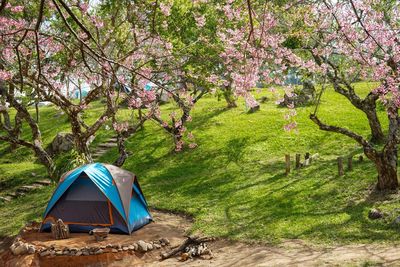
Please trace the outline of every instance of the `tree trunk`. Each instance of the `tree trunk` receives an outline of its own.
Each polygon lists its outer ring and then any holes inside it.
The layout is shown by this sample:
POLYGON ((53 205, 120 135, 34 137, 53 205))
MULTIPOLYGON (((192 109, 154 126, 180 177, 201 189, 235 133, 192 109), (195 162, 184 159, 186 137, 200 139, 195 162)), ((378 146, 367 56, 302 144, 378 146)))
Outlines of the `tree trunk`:
POLYGON ((399 184, 398 185, 397 168, 397 148, 389 151, 386 151, 378 154, 374 161, 378 172, 378 177, 377 190, 394 190, 398 188, 399 184))
POLYGON ((119 156, 116 161, 112 164, 118 167, 122 167, 122 166, 127 158, 128 158, 128 154, 126 150, 125 143, 125 139, 123 136, 119 135, 118 134, 117 141, 119 153, 119 156))
POLYGON ((42 147, 36 140, 34 143, 34 147, 33 147, 35 154, 38 159, 46 168, 49 176, 52 180, 56 181, 57 177, 55 171, 55 166, 53 160, 50 156, 42 147))
POLYGON ((372 109, 367 110, 369 111, 365 111, 365 113, 368 119, 369 124, 371 131, 371 136, 372 134, 371 141, 373 143, 383 143, 385 140, 385 136, 382 130, 382 128, 379 120, 377 116, 376 109, 374 108, 372 109))
POLYGON ((88 144, 86 139, 81 137, 81 135, 75 135, 75 139, 74 141, 77 152, 81 155, 85 157, 85 161, 89 163, 92 163, 93 161, 88 144))
POLYGON ((237 107, 237 105, 234 96, 230 87, 225 87, 223 90, 223 95, 227 103, 227 108, 233 108, 237 107))

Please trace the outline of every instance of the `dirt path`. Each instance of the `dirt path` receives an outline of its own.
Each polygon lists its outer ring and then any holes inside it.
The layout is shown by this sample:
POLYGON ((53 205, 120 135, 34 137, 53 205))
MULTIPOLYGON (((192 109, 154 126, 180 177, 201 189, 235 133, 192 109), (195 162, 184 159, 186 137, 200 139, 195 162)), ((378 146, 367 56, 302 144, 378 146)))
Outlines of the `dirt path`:
MULTIPOLYGON (((144 254, 131 252, 111 253, 105 253, 101 255, 41 257, 34 255, 14 257, 8 250, 0 256, 0 266, 38 266, 112 266, 116 267, 125 266, 235 266, 359 266, 400 266, 400 245, 354 245, 323 247, 311 247, 301 240, 288 240, 277 246, 271 246, 251 245, 238 242, 229 242, 222 239, 209 244, 214 257, 208 261, 199 259, 180 262, 177 257, 160 262, 160 252, 169 249, 154 250, 144 254)), ((31 232, 23 235, 24 241, 37 245, 53 245, 57 247, 76 247, 107 244, 108 243, 128 244, 140 240, 155 240, 163 237, 171 240, 171 246, 179 245, 185 238, 184 234, 190 228, 191 222, 186 218, 168 213, 153 211, 152 213, 156 222, 146 226, 130 236, 126 235, 112 235, 102 242, 95 242, 92 237, 86 234, 74 234, 67 240, 52 240, 50 234, 31 232)))

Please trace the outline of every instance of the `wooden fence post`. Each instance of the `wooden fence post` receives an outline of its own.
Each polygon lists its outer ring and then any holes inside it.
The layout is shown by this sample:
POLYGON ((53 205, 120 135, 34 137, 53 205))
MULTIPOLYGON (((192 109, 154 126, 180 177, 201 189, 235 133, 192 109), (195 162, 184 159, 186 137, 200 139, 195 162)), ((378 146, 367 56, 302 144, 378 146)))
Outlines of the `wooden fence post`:
POLYGON ((285 156, 286 170, 286 174, 287 176, 290 172, 290 154, 286 154, 285 156))
POLYGON ((354 157, 350 156, 349 155, 347 163, 347 167, 348 171, 352 171, 353 167, 353 158, 354 157))
POLYGON ((298 168, 299 170, 300 166, 301 154, 296 154, 296 160, 295 158, 296 162, 296 166, 295 164, 297 170, 298 168))
POLYGON ((337 159, 338 167, 338 174, 339 176, 343 176, 344 175, 343 164, 343 159, 342 157, 338 157, 337 159))

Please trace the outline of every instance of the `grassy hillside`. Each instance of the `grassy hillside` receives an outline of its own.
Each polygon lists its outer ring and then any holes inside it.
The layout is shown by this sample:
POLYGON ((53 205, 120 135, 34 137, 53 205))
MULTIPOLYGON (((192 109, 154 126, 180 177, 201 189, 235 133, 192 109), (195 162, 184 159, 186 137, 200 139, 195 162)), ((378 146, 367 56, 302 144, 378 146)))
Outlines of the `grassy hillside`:
MULTIPOLYGON (((272 99, 261 106, 261 111, 247 115, 242 102, 239 108, 227 110, 223 101, 219 102, 212 96, 201 100, 195 108, 192 121, 188 126, 195 136, 199 147, 193 150, 188 149, 181 153, 174 153, 171 138, 152 122, 147 122, 144 129, 128 140, 128 146, 133 155, 127 161, 124 167, 138 175, 144 192, 150 205, 159 208, 190 213, 196 218, 193 229, 209 235, 227 237, 234 239, 273 242, 283 238, 299 238, 316 242, 360 243, 365 242, 397 240, 400 236, 398 229, 383 222, 370 221, 366 216, 370 207, 380 207, 385 210, 392 210, 398 203, 398 195, 382 197, 371 194, 369 190, 376 180, 376 173, 371 162, 355 163, 354 170, 341 177, 337 177, 336 157, 362 152, 355 142, 343 136, 320 131, 308 118, 313 107, 298 108, 298 133, 288 133, 283 131, 285 109, 277 107, 272 99), (313 165, 293 172, 288 176, 284 176, 284 154, 306 153, 319 153, 320 157, 313 165)), ((22 148, 12 154, 6 153, 6 146, 0 143, 0 178, 1 194, 13 190, 18 185, 30 183, 45 176, 42 166, 32 163, 34 159, 29 151, 22 148), (32 176, 32 171, 38 175, 32 176)), ((13 234, 25 221, 39 218, 54 187, 40 190, 28 196, 19 198, 6 205, 0 203, 0 236, 13 234)), ((362 113, 356 110, 341 96, 328 89, 323 98, 319 113, 320 119, 328 123, 348 127, 365 136, 369 135, 368 124, 362 113)), ((68 129, 65 117, 55 119, 53 107, 45 107, 42 112, 43 135, 48 143, 59 129, 68 129)), ((112 162, 117 152, 111 149, 100 161, 112 162)), ((366 94, 372 85, 361 83, 356 86, 361 94, 366 94)), ((103 130, 96 138, 94 145, 113 133, 103 130)), ((387 123, 383 111, 381 115, 383 125, 387 123)), ((99 112, 103 107, 97 102, 96 108, 99 112)), ((94 112, 86 115, 89 120, 93 118, 94 112)), ((162 107, 167 110, 173 107, 169 104, 162 107)))

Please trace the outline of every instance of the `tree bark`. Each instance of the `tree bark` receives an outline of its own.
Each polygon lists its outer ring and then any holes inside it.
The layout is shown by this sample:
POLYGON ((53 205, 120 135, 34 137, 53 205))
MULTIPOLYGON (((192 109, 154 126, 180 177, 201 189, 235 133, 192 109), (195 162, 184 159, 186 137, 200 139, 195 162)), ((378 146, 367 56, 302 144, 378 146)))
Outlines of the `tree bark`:
POLYGON ((363 146, 364 154, 375 164, 378 176, 377 190, 394 190, 399 187, 397 173, 397 134, 399 130, 399 123, 396 118, 389 118, 389 134, 385 146, 381 151, 377 151, 370 143, 361 136, 347 129, 336 126, 328 125, 320 121, 316 115, 312 114, 310 118, 313 122, 317 124, 321 130, 343 134, 353 139, 363 146))
POLYGON ((367 117, 371 131, 371 142, 374 143, 380 143, 384 141, 385 140, 385 136, 382 130, 381 124, 377 115, 375 102, 372 102, 373 106, 370 108, 364 108, 363 110, 367 117))
POLYGON ((227 108, 236 108, 237 106, 234 96, 230 87, 224 87, 223 91, 223 95, 227 103, 227 108))
POLYGON ((379 153, 378 157, 374 161, 378 173, 378 177, 377 190, 394 190, 398 188, 399 184, 398 185, 397 168, 397 148, 392 150, 383 152, 384 153, 379 153))

